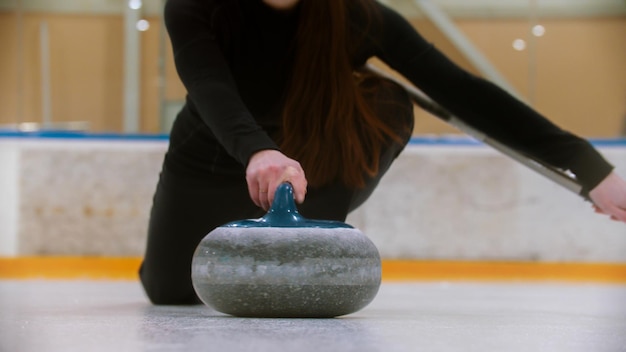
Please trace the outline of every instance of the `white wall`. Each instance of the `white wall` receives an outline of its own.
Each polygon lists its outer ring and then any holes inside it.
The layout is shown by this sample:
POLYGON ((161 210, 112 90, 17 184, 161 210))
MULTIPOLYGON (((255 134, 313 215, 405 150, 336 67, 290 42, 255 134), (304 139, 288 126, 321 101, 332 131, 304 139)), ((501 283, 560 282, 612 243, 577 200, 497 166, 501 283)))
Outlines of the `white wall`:
MULTIPOLYGON (((579 261, 590 262, 626 262, 626 225, 595 214, 590 203, 540 175, 486 147, 431 146, 423 145, 409 148, 394 164, 366 205, 351 215, 348 221, 365 232, 377 245, 385 258, 406 258, 464 260, 579 261)), ((602 148, 604 155, 618 167, 617 172, 626 176, 626 148, 602 148)))
POLYGON ((18 221, 19 197, 19 182, 18 178, 19 162, 19 149, 16 143, 9 140, 0 140, 0 256, 15 256, 18 252, 18 230, 17 225, 18 221))
MULTIPOLYGON (((577 196, 485 146, 473 145, 422 144, 409 146, 394 164, 366 204, 348 217, 347 222, 360 229, 375 242, 384 258, 473 260, 494 260, 612 262, 626 263, 626 226, 594 213, 590 205, 577 196)), ((0 193, 0 233, 1 255, 139 256, 143 254, 150 205, 167 142, 159 141, 27 139, 9 144, 0 139, 0 193)), ((600 148, 621 174, 626 177, 626 145, 600 148)))
POLYGON ((88 139, 27 139, 20 143, 18 167, 16 173, 19 178, 19 219, 17 223, 18 255, 140 256, 144 251, 148 215, 161 164, 167 143, 163 140, 137 140, 120 138, 112 140, 88 139))

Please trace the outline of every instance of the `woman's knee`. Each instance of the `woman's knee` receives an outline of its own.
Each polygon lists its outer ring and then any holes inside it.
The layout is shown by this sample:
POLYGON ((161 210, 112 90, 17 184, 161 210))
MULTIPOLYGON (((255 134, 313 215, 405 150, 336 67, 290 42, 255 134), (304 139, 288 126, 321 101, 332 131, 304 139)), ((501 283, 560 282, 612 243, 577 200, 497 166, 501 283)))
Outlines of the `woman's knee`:
POLYGON ((225 176, 208 175, 201 181, 195 180, 190 184, 189 179, 164 170, 158 185, 150 215, 144 260, 140 270, 140 279, 148 298, 155 304, 195 304, 200 303, 194 290, 191 279, 191 270, 193 255, 200 241, 213 229, 228 222, 248 217, 256 212, 257 208, 249 198, 245 182, 238 179, 232 180, 225 176))
POLYGON ((175 272, 155 269, 150 267, 144 260, 139 271, 140 280, 144 290, 149 300, 156 305, 192 305, 201 303, 194 289, 191 281, 190 274, 186 270, 182 272, 175 272))

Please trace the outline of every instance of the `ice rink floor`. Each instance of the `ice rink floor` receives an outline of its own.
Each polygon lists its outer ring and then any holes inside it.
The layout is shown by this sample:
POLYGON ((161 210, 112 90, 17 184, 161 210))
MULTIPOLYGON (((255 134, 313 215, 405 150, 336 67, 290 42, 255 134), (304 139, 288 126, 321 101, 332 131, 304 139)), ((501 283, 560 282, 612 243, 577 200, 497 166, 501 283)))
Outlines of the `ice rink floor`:
POLYGON ((150 305, 137 282, 121 281, 0 281, 0 351, 12 352, 79 351, 89 352, 160 351, 313 351, 317 352, 332 351, 430 351, 524 351, 597 352, 626 351, 626 285, 532 283, 484 283, 458 282, 384 283, 376 299, 362 311, 344 317, 332 319, 248 319, 225 316, 203 306, 183 307, 150 305))

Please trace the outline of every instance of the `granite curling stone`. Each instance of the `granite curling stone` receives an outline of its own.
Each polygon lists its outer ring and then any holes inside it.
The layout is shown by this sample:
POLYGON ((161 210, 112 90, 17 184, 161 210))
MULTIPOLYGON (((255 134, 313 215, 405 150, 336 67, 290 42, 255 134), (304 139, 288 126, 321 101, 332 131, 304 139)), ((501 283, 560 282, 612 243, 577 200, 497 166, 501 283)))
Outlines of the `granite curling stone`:
POLYGON ((344 222, 306 219, 298 213, 295 204, 291 184, 283 183, 278 188, 271 208, 263 218, 237 221, 220 226, 205 236, 196 249, 192 261, 192 284, 198 296, 205 304, 222 313, 242 317, 259 317, 328 318, 354 313, 367 305, 376 297, 381 281, 381 264, 379 252, 371 240, 358 230, 344 222))

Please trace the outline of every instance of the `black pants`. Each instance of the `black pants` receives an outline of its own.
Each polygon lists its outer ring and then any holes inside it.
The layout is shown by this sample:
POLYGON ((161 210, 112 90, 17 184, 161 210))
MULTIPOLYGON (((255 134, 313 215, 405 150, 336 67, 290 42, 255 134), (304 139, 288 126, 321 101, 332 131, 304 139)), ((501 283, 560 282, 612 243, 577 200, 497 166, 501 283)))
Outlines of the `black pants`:
MULTIPOLYGON (((146 252, 140 271, 141 282, 150 300, 155 304, 195 304, 200 303, 193 289, 191 281, 191 260, 196 247, 205 235, 215 228, 230 221, 260 217, 265 213, 253 203, 249 196, 245 179, 245 169, 223 151, 211 138, 210 133, 203 123, 183 109, 177 118, 172 130, 169 147, 154 197, 150 217, 146 252)), ((386 82, 378 94, 382 94, 380 101, 386 102, 375 110, 382 119, 395 119, 395 125, 404 126, 400 132, 403 141, 390 143, 381 154, 380 171, 375 177, 369 179, 364 189, 350 189, 340 184, 333 184, 318 188, 309 187, 305 202, 297 206, 299 211, 306 218, 344 221, 349 212, 357 208, 371 195, 381 178, 404 147, 410 138, 413 125, 413 108, 408 96, 402 88, 390 82, 386 82)))

